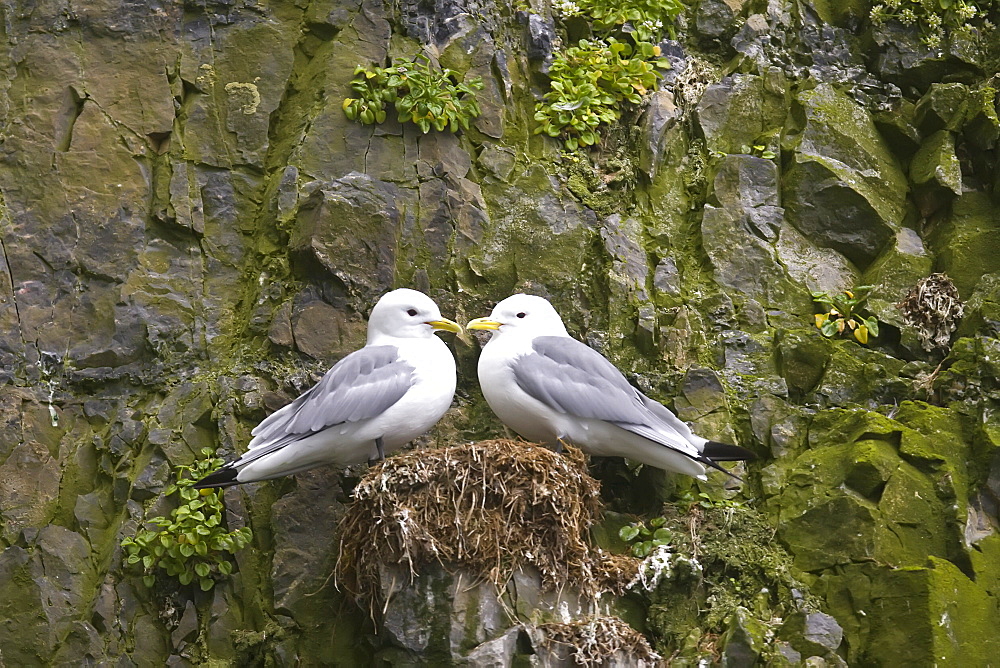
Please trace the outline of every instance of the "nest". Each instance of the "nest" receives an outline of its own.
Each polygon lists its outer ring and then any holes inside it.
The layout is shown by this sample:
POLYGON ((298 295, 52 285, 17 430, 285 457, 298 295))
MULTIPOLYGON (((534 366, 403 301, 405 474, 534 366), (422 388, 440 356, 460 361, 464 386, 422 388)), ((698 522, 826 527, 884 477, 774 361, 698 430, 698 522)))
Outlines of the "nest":
POLYGON ((355 489, 354 498, 340 526, 340 556, 336 569, 337 583, 361 603, 371 605, 378 598, 381 566, 398 563, 410 569, 411 577, 424 566, 436 561, 453 573, 457 568, 503 587, 517 570, 531 566, 539 571, 544 588, 555 589, 569 584, 590 595, 621 589, 623 580, 634 576, 620 558, 591 549, 585 537, 600 512, 599 483, 587 474, 584 455, 569 446, 562 455, 534 445, 506 440, 494 440, 439 449, 423 449, 397 455, 370 469, 355 489))
POLYGON ((548 623, 536 627, 544 633, 543 643, 551 650, 557 651, 562 648, 566 649, 577 665, 588 666, 605 666, 617 653, 651 664, 659 661, 661 657, 652 650, 644 636, 617 617, 594 617, 589 619, 568 623, 548 623))
POLYGON ((936 348, 946 350, 950 348, 950 338, 964 312, 964 306, 959 297, 958 290, 948 276, 942 273, 936 273, 920 280, 896 306, 901 310, 904 323, 914 329, 923 349, 929 353, 936 348))

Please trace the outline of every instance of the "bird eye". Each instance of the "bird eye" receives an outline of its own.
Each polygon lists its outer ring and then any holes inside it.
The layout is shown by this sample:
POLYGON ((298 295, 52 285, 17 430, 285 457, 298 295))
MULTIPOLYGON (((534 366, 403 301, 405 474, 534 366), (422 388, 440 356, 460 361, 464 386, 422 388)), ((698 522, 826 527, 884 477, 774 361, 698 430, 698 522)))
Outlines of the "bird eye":
POLYGON ((407 314, 412 317, 417 315, 418 311, 414 308, 410 308, 409 310, 408 308, 407 314))
POLYGON ((526 313, 524 312, 520 312, 516 314, 516 316, 517 318, 522 319, 526 317, 526 313))

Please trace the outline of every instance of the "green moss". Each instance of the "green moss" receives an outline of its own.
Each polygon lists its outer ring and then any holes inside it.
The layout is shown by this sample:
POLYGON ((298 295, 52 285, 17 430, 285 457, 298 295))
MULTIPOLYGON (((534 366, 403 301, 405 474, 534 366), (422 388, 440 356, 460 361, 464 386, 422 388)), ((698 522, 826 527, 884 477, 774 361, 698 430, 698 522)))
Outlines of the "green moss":
POLYGON ((1000 212, 987 194, 979 192, 966 192, 956 199, 949 217, 937 227, 931 239, 931 246, 937 254, 937 269, 948 274, 955 284, 962 298, 966 299, 971 296, 983 275, 1000 271, 1000 236, 997 232, 1000 227, 1000 212))
POLYGON ((926 139, 918 150, 911 163, 909 172, 911 181, 918 186, 929 184, 948 189, 955 195, 962 195, 962 176, 961 167, 955 151, 955 143, 953 133, 947 130, 941 130, 926 139))
POLYGON ((933 272, 933 257, 927 252, 919 235, 912 229, 903 226, 896 234, 894 242, 869 268, 861 282, 875 286, 868 301, 868 306, 881 322, 899 327, 902 323, 900 311, 895 306, 917 282, 933 272))
POLYGON ((793 396, 801 396, 813 391, 819 383, 833 354, 833 342, 821 336, 818 331, 807 329, 783 331, 778 333, 776 346, 778 354, 780 372, 793 396))
POLYGON ((568 159, 566 186, 581 202, 603 218, 617 213, 624 216, 633 209, 636 181, 635 168, 627 153, 621 150, 616 156, 608 159, 595 166, 586 158, 568 159))
POLYGON ((1000 600, 1000 552, 1000 534, 992 533, 973 544, 969 550, 972 565, 976 583, 995 599, 1000 600))
MULTIPOLYGON (((790 556, 775 540, 773 526, 756 509, 737 502, 703 502, 696 504, 681 503, 667 506, 665 527, 672 536, 669 559, 672 569, 651 592, 648 625, 660 652, 666 656, 673 655, 681 662, 694 662, 712 651, 722 633, 739 633, 734 629, 776 629, 775 621, 801 607, 814 609, 819 602, 794 575, 790 556)), ((772 649, 761 647, 765 655, 772 649)), ((762 631, 756 642, 764 640, 762 631)))
POLYGON ((252 665, 267 668, 283 665, 279 658, 274 654, 274 648, 282 642, 287 636, 286 631, 276 623, 271 622, 259 631, 239 629, 233 631, 232 640, 236 652, 234 660, 237 665, 252 665))
POLYGON ((861 411, 825 411, 817 415, 810 428, 810 450, 800 456, 788 467, 778 504, 782 538, 794 553, 796 566, 807 571, 818 571, 840 565, 872 559, 895 565, 920 565, 929 553, 944 557, 956 554, 957 540, 953 495, 942 492, 929 477, 900 458, 898 448, 902 439, 917 440, 920 434, 880 415, 861 411))

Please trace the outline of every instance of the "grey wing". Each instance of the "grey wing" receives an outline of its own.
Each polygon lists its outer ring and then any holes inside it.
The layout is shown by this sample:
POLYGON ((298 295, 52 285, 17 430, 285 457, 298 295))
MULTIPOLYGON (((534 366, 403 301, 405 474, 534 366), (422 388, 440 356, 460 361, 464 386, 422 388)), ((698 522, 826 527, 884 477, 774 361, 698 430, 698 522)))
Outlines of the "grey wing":
POLYGON ((332 367, 317 384, 290 404, 269 416, 254 429, 251 448, 282 444, 337 424, 362 420, 377 416, 394 404, 412 387, 414 367, 398 357, 398 350, 393 346, 369 346, 352 353, 332 367))
POLYGON ((534 353, 518 358, 512 366, 516 382, 523 391, 557 411, 578 417, 600 419, 696 458, 700 454, 691 441, 692 435, 687 426, 662 405, 650 399, 630 385, 618 369, 598 352, 569 337, 537 337, 533 343, 534 353))
POLYGON ((571 338, 550 336, 536 338, 533 343, 534 352, 516 359, 512 365, 515 380, 522 390, 551 408, 562 413, 585 418, 593 418, 618 423, 642 422, 644 412, 638 400, 636 391, 613 364, 591 348, 571 338))

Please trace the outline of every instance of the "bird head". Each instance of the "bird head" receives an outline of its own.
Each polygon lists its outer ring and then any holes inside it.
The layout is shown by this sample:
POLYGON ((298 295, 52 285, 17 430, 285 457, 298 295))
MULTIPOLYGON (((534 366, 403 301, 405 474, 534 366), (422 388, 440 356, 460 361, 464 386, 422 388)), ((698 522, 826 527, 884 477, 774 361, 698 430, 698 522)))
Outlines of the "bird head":
POLYGON ((437 305, 427 296, 416 290, 402 288, 387 293, 380 298, 370 314, 368 326, 368 344, 372 344, 382 337, 405 338, 429 338, 436 331, 462 332, 461 326, 450 320, 443 318, 437 305))
POLYGON ((474 319, 468 323, 467 329, 492 330, 498 334, 517 333, 531 336, 568 336, 567 332, 560 317, 552 305, 545 298, 524 294, 515 294, 503 300, 496 305, 489 317, 474 319))

